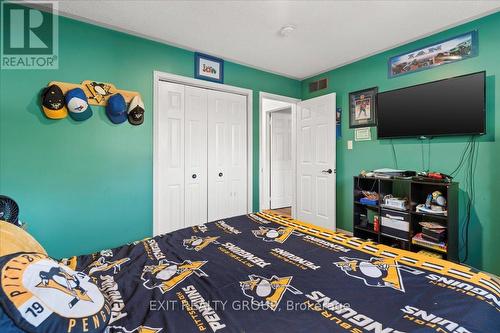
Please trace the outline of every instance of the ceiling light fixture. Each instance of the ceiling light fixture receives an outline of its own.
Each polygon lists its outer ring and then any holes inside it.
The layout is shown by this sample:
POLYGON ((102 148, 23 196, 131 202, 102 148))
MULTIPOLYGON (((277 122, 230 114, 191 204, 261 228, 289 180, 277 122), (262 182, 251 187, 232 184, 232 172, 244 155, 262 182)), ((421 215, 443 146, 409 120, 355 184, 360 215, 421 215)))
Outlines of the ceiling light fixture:
POLYGON ((283 37, 287 37, 297 28, 293 25, 285 25, 279 30, 279 34, 283 37))

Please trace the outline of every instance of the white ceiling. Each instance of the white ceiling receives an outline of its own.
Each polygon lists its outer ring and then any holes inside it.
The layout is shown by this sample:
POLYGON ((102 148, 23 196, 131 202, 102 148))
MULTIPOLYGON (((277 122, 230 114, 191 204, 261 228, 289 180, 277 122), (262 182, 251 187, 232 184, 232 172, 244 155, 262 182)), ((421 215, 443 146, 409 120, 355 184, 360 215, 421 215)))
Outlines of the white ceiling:
POLYGON ((500 10, 500 1, 481 1, 477 0, 459 1, 433 1, 429 0, 411 1, 378 1, 221 1, 95 1, 65 0, 59 2, 59 9, 62 15, 68 16, 144 37, 221 57, 225 59, 294 78, 302 79, 431 34, 487 14, 500 10), (296 25, 296 29, 288 38, 279 35, 280 28, 288 24, 296 25))

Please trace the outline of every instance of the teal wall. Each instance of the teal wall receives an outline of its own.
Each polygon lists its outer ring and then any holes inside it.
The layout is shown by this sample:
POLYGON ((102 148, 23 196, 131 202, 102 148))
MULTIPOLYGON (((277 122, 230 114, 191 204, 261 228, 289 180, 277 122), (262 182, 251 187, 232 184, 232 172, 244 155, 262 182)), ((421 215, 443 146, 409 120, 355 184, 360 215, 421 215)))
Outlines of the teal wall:
MULTIPOLYGON (((342 139, 337 141, 337 224, 340 229, 352 230, 352 200, 353 176, 363 169, 368 170, 384 167, 394 167, 390 140, 376 140, 376 127, 372 128, 372 141, 364 142, 354 142, 354 150, 346 150, 347 140, 354 140, 354 130, 349 130, 348 107, 348 93, 354 91, 378 85, 379 92, 449 77, 483 70, 487 71, 487 134, 479 139, 479 155, 477 160, 476 181, 476 202, 472 211, 472 220, 470 226, 470 254, 467 263, 480 269, 500 274, 500 248, 497 243, 500 235, 500 214, 498 210, 500 182, 499 178, 500 152, 499 132, 500 128, 500 82, 497 78, 500 74, 500 12, 497 13, 426 38, 370 57, 311 78, 302 82, 302 99, 307 99, 326 93, 337 92, 337 103, 342 109, 342 139), (387 75, 387 58, 475 29, 479 30, 479 56, 474 58, 428 70, 391 79, 387 75), (307 83, 320 77, 326 77, 330 80, 328 90, 310 95, 307 83)), ((432 138, 430 146, 431 152, 430 169, 448 173, 455 169, 467 141, 468 137, 432 138)), ((399 139, 394 141, 399 168, 422 170, 421 142, 416 139, 399 139)), ((466 196, 463 192, 465 178, 463 171, 456 179, 460 184, 461 189, 460 198, 461 218, 463 220, 466 196)), ((427 141, 424 146, 427 164, 427 141)), ((373 36, 373 38, 383 38, 383 36, 373 36)))
MULTIPOLYGON (((9 195, 17 200, 21 209, 21 216, 29 225, 29 230, 42 244, 52 256, 59 257, 85 253, 139 239, 152 234, 152 141, 153 71, 157 70, 192 77, 194 73, 194 57, 192 52, 61 17, 59 23, 59 70, 0 70, 0 193, 9 195), (146 110, 145 123, 137 128, 128 124, 114 125, 107 120, 103 107, 93 107, 94 116, 81 124, 68 118, 58 121, 45 119, 39 107, 39 91, 52 80, 78 83, 87 79, 114 83, 118 88, 139 91, 143 98, 146 110)), ((225 83, 253 90, 254 171, 253 200, 254 209, 258 210, 258 93, 262 91, 298 98, 300 94, 300 82, 226 61, 225 66, 225 83)))

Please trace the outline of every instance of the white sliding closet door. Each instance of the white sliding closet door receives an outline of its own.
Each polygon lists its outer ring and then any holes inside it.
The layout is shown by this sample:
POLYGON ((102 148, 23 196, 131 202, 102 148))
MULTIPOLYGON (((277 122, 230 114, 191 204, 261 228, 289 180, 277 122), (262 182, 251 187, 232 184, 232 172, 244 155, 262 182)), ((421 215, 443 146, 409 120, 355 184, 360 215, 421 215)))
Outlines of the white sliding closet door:
POLYGON ((207 90, 195 87, 185 86, 185 179, 185 227, 201 224, 207 222, 207 90))
POLYGON ((246 97, 234 94, 228 94, 229 118, 229 135, 230 157, 228 167, 230 179, 229 196, 229 216, 235 216, 247 213, 247 124, 246 97))
POLYGON ((164 82, 160 82, 158 90, 159 95, 158 104, 160 109, 158 113, 159 130, 158 143, 158 157, 157 161, 158 171, 158 185, 159 191, 158 196, 159 200, 158 205, 158 217, 160 221, 157 232, 160 234, 179 229, 184 227, 184 181, 185 177, 184 158, 184 97, 185 87, 182 85, 164 82))
POLYGON ((211 221, 247 213, 247 118, 246 97, 239 95, 165 82, 158 82, 158 112, 154 122, 158 132, 156 140, 157 163, 155 167, 155 189, 157 196, 155 207, 159 221, 156 225, 155 233, 160 234, 211 221))
POLYGON ((247 173, 246 148, 247 143, 246 122, 246 100, 245 96, 215 91, 208 91, 208 98, 208 216, 208 221, 239 215, 246 213, 247 193, 247 184, 246 177, 247 173))

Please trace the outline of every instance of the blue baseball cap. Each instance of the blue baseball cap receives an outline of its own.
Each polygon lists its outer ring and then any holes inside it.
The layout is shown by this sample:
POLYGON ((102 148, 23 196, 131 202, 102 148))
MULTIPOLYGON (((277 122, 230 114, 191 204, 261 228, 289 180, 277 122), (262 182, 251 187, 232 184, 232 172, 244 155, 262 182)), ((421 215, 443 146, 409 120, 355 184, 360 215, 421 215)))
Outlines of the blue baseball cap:
POLYGON ((88 103, 87 97, 84 92, 81 88, 75 88, 69 91, 68 91, 65 97, 65 101, 71 118, 77 121, 83 121, 91 117, 93 113, 88 103))
POLYGON ((106 113, 111 122, 115 124, 119 124, 125 122, 128 116, 127 111, 127 106, 124 98, 119 92, 109 97, 106 107, 106 113))

